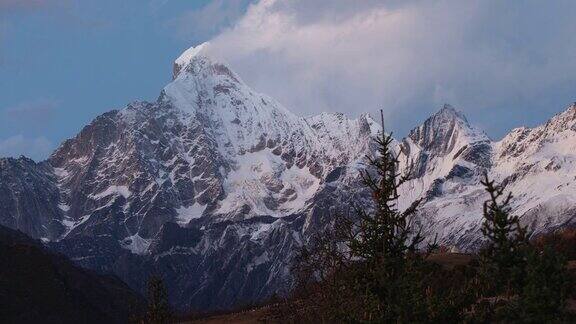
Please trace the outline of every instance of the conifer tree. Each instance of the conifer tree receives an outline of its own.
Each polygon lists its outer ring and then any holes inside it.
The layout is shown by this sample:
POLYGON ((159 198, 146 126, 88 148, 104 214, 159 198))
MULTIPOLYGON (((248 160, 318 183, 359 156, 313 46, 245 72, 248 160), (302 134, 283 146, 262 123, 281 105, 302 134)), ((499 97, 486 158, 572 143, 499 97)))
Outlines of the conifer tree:
POLYGON ((521 225, 519 217, 510 214, 511 209, 510 204, 513 197, 511 193, 505 194, 505 185, 498 185, 485 174, 482 183, 490 196, 489 200, 485 201, 483 207, 484 222, 481 229, 484 236, 488 240, 488 244, 482 252, 484 271, 488 277, 483 279, 487 289, 495 293, 503 293, 508 297, 520 291, 525 274, 526 252, 529 243, 526 228, 521 225))
POLYGON ((496 184, 485 175, 483 183, 491 198, 484 203, 484 222, 481 231, 488 240, 488 244, 481 254, 481 273, 480 277, 482 300, 490 299, 495 302, 491 305, 485 304, 473 315, 477 318, 484 318, 492 321, 542 323, 547 322, 561 322, 566 319, 565 305, 569 283, 564 258, 556 251, 546 246, 541 250, 537 249, 529 240, 526 228, 521 225, 519 217, 510 215, 510 202, 512 198, 512 194, 504 195, 505 186, 496 184))
POLYGON ((404 210, 400 211, 397 204, 401 185, 410 179, 412 167, 408 166, 405 172, 399 172, 399 156, 392 150, 393 140, 391 135, 383 131, 374 140, 377 147, 375 156, 367 156, 367 167, 361 171, 361 181, 371 193, 372 204, 354 205, 352 216, 337 216, 333 229, 316 236, 308 246, 303 248, 298 257, 297 276, 307 287, 299 286, 298 292, 308 296, 305 302, 292 305, 307 305, 307 308, 295 307, 303 312, 301 318, 318 322, 416 323, 427 322, 453 322, 463 317, 466 308, 473 302, 469 295, 465 275, 457 271, 447 271, 438 265, 427 261, 426 257, 438 244, 429 244, 426 252, 420 249, 424 239, 414 220, 420 200, 414 202, 404 210))
POLYGON ((145 323, 162 324, 170 323, 173 319, 172 313, 168 301, 167 291, 161 278, 157 276, 150 276, 148 283, 148 306, 146 314, 146 319, 145 323))
POLYGON ((344 217, 338 228, 344 238, 352 256, 371 262, 382 262, 386 260, 403 259, 407 254, 416 252, 418 246, 424 239, 419 231, 414 229, 413 218, 421 200, 414 201, 409 208, 403 211, 397 210, 397 202, 399 197, 398 190, 402 184, 409 180, 411 173, 411 166, 403 173, 399 173, 399 163, 398 156, 392 150, 393 139, 391 134, 386 134, 383 127, 382 132, 374 140, 378 149, 376 157, 367 156, 367 168, 360 172, 362 182, 371 192, 375 210, 370 211, 360 206, 354 206, 355 218, 344 217))
POLYGON ((527 258, 525 283, 522 289, 518 306, 520 317, 524 322, 544 323, 555 322, 560 322, 565 319, 566 313, 565 311, 567 296, 570 289, 570 282, 566 268, 566 263, 564 258, 561 254, 549 247, 545 247, 541 252, 536 249, 531 249, 528 254, 527 258))
MULTIPOLYGON (((351 317, 344 319, 348 321, 366 320, 376 322, 403 321, 419 321, 428 317, 426 295, 427 283, 424 278, 428 270, 418 249, 424 238, 413 222, 420 200, 416 200, 404 211, 398 210, 399 188, 411 177, 411 166, 403 173, 399 172, 399 162, 398 155, 392 151, 392 134, 386 134, 384 128, 375 140, 378 151, 375 157, 367 156, 367 168, 361 171, 361 181, 372 193, 373 209, 358 205, 354 207, 354 217, 343 217, 336 225, 337 235, 348 249, 350 262, 348 287, 355 289, 353 293, 356 297, 360 317, 353 317, 354 312, 348 312, 351 317)), ((428 246, 430 251, 436 244, 428 246)))

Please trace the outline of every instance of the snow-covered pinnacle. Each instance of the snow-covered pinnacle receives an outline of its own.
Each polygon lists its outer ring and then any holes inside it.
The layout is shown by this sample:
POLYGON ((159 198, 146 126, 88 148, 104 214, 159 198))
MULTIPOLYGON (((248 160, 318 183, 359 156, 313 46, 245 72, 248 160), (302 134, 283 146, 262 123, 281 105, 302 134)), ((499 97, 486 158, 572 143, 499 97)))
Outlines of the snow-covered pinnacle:
POLYGON ((199 45, 190 48, 183 52, 175 61, 176 64, 180 65, 184 65, 190 62, 190 60, 194 57, 195 57, 205 50, 209 45, 209 44, 210 43, 206 42, 199 45))
POLYGON ((190 121, 195 120, 205 129, 216 142, 221 152, 228 158, 252 149, 262 146, 262 141, 269 140, 276 142, 289 139, 283 137, 299 129, 300 121, 298 117, 267 96, 259 94, 251 89, 227 66, 203 54, 201 50, 192 50, 187 54, 183 55, 181 62, 189 61, 182 66, 175 79, 164 88, 160 101, 164 105, 168 105, 184 113, 190 121))
MULTIPOLYGON (((226 198, 220 200, 215 213, 228 217, 255 215, 275 215, 280 216, 299 211, 307 206, 307 202, 317 193, 324 178, 338 167, 349 164, 353 165, 365 156, 373 134, 380 128, 369 116, 364 115, 357 119, 350 119, 342 114, 323 114, 306 118, 297 116, 272 99, 253 90, 225 64, 206 54, 205 49, 196 47, 183 54, 177 61, 180 68, 175 79, 164 88, 157 104, 159 110, 167 109, 178 116, 178 123, 192 130, 194 134, 189 138, 205 138, 205 144, 201 147, 214 156, 205 158, 192 150, 185 150, 191 161, 208 161, 214 171, 218 189, 210 195, 217 198, 220 193, 226 198)), ((193 164, 189 168, 200 170, 193 164)), ((176 207, 188 208, 189 204, 176 207)), ((198 185, 200 193, 204 187, 198 185)), ((195 187, 198 181, 193 179, 195 187)))
POLYGON ((445 104, 438 112, 429 118, 420 126, 414 129, 410 132, 409 137, 412 141, 423 149, 429 151, 442 155, 452 151, 455 147, 470 143, 489 140, 485 133, 471 126, 462 112, 458 111, 452 106, 445 104))
POLYGON ((180 72, 186 65, 190 63, 193 58, 206 55, 206 51, 209 46, 209 42, 205 42, 201 44, 190 48, 185 51, 174 61, 173 72, 173 79, 177 79, 176 78, 180 72))
POLYGON ((439 116, 443 116, 449 118, 455 119, 459 119, 463 121, 467 124, 468 124, 468 122, 464 114, 460 111, 455 108, 452 105, 445 103, 442 108, 434 115, 431 117, 439 116))

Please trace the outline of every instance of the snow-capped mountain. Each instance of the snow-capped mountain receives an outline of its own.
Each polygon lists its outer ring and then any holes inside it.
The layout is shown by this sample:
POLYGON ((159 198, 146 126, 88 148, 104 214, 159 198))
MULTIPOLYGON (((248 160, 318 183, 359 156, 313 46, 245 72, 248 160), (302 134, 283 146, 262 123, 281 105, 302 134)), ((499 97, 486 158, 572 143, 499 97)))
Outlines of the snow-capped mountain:
MULTIPOLYGON (((25 158, 0 160, 0 223, 39 238, 83 266, 105 272, 114 272, 134 288, 141 289, 149 273, 162 273, 173 301, 180 308, 211 309, 256 301, 291 288, 290 266, 296 249, 313 234, 329 225, 335 212, 346 212, 352 200, 368 198, 358 182, 358 171, 366 154, 372 154, 371 139, 381 127, 366 114, 352 120, 341 114, 322 114, 310 117, 296 116, 274 100, 251 89, 224 64, 210 57, 205 44, 185 51, 175 62, 172 81, 161 92, 157 102, 136 102, 97 117, 74 138, 66 141, 44 162, 37 163, 25 158)), ((402 188, 400 206, 406 206, 415 199, 424 198, 418 221, 427 235, 437 235, 443 243, 466 249, 478 248, 482 203, 486 198, 479 182, 481 174, 486 170, 499 180, 507 182, 516 195, 515 210, 539 232, 573 223, 576 192, 572 184, 576 171, 572 164, 576 137, 575 106, 536 129, 516 129, 499 142, 493 142, 483 132, 472 127, 461 113, 447 105, 397 144, 403 170, 412 164, 412 179, 402 188)))
POLYGON ((516 198, 514 204, 516 213, 524 216, 524 221, 532 226, 535 231, 543 231, 574 224, 576 212, 576 144, 575 136, 576 130, 576 103, 573 103, 568 109, 552 118, 545 124, 532 129, 526 128, 515 129, 500 141, 494 145, 494 166, 493 171, 503 181, 507 182, 510 190, 515 193, 516 198))
POLYGON ((576 224, 576 188, 573 183, 576 176, 576 170, 573 163, 576 141, 576 103, 565 111, 555 116, 545 124, 532 129, 526 128, 516 129, 499 141, 492 141, 482 132, 469 125, 464 116, 447 105, 414 131, 400 144, 401 159, 406 167, 412 160, 414 167, 414 179, 406 183, 401 193, 404 204, 418 198, 425 198, 420 211, 420 219, 423 229, 430 239, 437 234, 441 242, 463 249, 472 250, 478 248, 482 242, 479 234, 482 221, 482 203, 487 197, 480 181, 484 172, 488 172, 492 178, 507 185, 507 189, 516 196, 512 203, 513 213, 520 215, 523 222, 536 234, 576 224))
POLYGON ((62 144, 49 159, 61 192, 62 222, 65 227, 58 237, 67 238, 78 235, 112 234, 133 252, 143 254, 164 223, 173 222, 185 227, 192 219, 204 223, 249 219, 255 216, 281 217, 305 210, 324 179, 334 168, 359 161, 367 150, 371 135, 377 131, 376 124, 365 114, 355 121, 338 114, 327 114, 306 118, 296 116, 271 99, 251 90, 226 66, 210 59, 194 48, 196 53, 182 66, 172 82, 163 89, 157 103, 136 102, 119 111, 113 111, 99 117, 81 131, 77 137, 62 144), (93 215, 112 211, 111 217, 93 215))

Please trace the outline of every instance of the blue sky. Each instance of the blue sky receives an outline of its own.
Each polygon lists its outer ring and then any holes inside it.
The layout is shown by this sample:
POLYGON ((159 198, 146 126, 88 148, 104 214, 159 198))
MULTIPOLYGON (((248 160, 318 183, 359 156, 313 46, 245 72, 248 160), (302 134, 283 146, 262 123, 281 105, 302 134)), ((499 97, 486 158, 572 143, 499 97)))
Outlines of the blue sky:
POLYGON ((37 160, 45 158, 63 140, 73 136, 96 116, 134 100, 154 100, 164 85, 170 81, 173 60, 188 47, 210 39, 212 53, 226 62, 256 90, 269 94, 298 114, 308 115, 326 111, 341 111, 353 118, 365 111, 375 113, 383 107, 390 128, 401 136, 447 102, 464 111, 470 120, 494 138, 501 137, 513 127, 541 123, 576 100, 576 48, 575 1, 472 1, 280 0, 207 0, 203 1, 145 0, 116 1, 104 0, 0 0, 0 156, 25 154, 37 160))
MULTIPOLYGON (((43 158, 64 139, 73 136, 96 116, 111 109, 120 108, 132 100, 154 100, 164 85, 170 81, 173 60, 179 53, 195 43, 205 40, 218 29, 199 34, 186 33, 178 19, 190 11, 194 11, 206 5, 207 1, 111 1, 107 0, 89 1, 12 1, 0 0, 0 142, 4 141, 4 151, 0 143, 0 155, 14 155, 25 154, 37 159, 43 158)), ((220 21, 221 26, 226 26, 226 21, 220 21)))

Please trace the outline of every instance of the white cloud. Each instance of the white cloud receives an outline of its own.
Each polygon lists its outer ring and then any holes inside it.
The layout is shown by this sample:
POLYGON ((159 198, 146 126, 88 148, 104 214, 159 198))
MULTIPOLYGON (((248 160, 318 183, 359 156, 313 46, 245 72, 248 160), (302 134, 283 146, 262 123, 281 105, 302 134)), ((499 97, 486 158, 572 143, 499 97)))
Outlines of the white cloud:
POLYGON ((170 21, 168 25, 174 29, 181 38, 188 39, 201 39, 207 37, 211 37, 225 28, 232 26, 234 22, 244 14, 244 10, 249 0, 214 0, 197 10, 186 11, 176 18, 170 21))
POLYGON ((17 157, 21 155, 24 155, 37 160, 45 158, 51 152, 54 147, 53 143, 43 136, 32 138, 28 138, 21 135, 16 135, 3 139, 0 138, 0 157, 17 157))
MULTIPOLYGON (((537 1, 515 2, 485 1, 358 1, 262 0, 250 6, 243 17, 211 40, 211 53, 228 62, 253 87, 276 98, 292 110, 301 114, 313 114, 323 111, 342 111, 354 116, 363 111, 374 112, 381 107, 396 128, 403 131, 415 125, 414 115, 425 116, 444 102, 450 102, 479 117, 478 122, 488 124, 488 128, 496 128, 489 120, 504 109, 518 109, 517 114, 524 113, 553 89, 568 88, 568 84, 576 84, 576 27, 571 14, 576 8, 576 2, 568 1, 543 4, 537 1)), ((516 121, 498 127, 512 127, 516 121)), ((566 105, 574 98, 564 98, 566 105)))
POLYGON ((8 107, 2 110, 3 115, 11 121, 9 122, 22 122, 28 125, 36 123, 44 124, 44 125, 52 119, 56 110, 60 106, 60 102, 50 99, 39 99, 37 100, 22 102, 16 105, 8 107))

